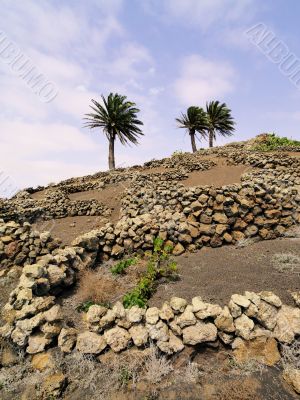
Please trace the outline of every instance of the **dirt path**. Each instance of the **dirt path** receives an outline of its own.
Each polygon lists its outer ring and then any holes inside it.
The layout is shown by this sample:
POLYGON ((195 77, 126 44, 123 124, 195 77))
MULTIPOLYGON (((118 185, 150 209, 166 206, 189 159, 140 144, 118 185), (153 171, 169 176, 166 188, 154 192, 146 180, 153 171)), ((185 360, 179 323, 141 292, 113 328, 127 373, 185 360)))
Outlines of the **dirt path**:
POLYGON ((258 292, 264 290, 274 291, 286 303, 292 304, 292 300, 287 291, 300 291, 300 281, 299 276, 292 273, 282 273, 275 269, 272 257, 278 253, 294 253, 300 257, 300 239, 290 239, 284 238, 271 241, 261 241, 243 248, 237 248, 233 246, 224 246, 220 248, 204 248, 194 253, 186 253, 176 258, 178 265, 178 270, 181 279, 179 281, 160 286, 151 301, 151 305, 161 306, 163 302, 175 295, 190 300, 195 296, 202 296, 207 302, 216 302, 220 304, 227 304, 232 294, 237 293, 242 294, 245 290, 258 292))

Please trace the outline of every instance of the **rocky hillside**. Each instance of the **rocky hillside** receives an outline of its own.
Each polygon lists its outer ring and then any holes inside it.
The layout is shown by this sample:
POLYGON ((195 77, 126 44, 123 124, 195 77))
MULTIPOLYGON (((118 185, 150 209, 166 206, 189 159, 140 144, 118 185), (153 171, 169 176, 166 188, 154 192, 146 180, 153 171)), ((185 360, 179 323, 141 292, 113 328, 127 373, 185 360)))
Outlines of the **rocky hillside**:
MULTIPOLYGON (((300 272, 300 254, 291 254, 300 221, 300 153, 293 148, 281 148, 275 152, 257 151, 257 144, 266 139, 262 136, 251 141, 232 144, 195 153, 176 154, 169 158, 151 161, 143 165, 67 180, 47 187, 29 188, 20 192, 13 199, 0 201, 0 283, 4 289, 0 301, 2 308, 1 324, 0 391, 3 399, 21 398, 25 399, 118 398, 116 387, 122 392, 121 398, 172 398, 177 386, 190 386, 185 398, 229 399, 258 398, 273 399, 277 392, 282 399, 294 398, 294 390, 300 394, 300 373, 297 349, 300 332, 300 293, 296 282, 289 304, 285 305, 273 289, 272 276, 264 289, 257 291, 259 276, 253 275, 253 287, 242 281, 242 293, 234 293, 221 304, 211 303, 201 293, 191 298, 189 292, 195 292, 195 286, 187 286, 187 299, 176 295, 176 287, 185 281, 185 274, 200 276, 203 271, 189 271, 179 256, 196 254, 200 262, 209 249, 218 257, 218 249, 228 245, 231 254, 237 254, 238 248, 250 245, 247 257, 259 260, 251 252, 251 243, 271 239, 275 254, 277 243, 288 253, 277 255, 275 269, 282 278, 282 291, 289 273, 297 277, 300 272), (212 349, 222 357, 214 362, 213 371, 203 367, 200 355, 212 349), (173 294, 160 305, 148 306, 155 292, 159 293, 162 285, 173 294), (275 373, 273 387, 255 376, 261 368, 266 376, 275 373), (235 373, 243 383, 244 389, 239 392, 227 383, 236 380, 235 373), (276 373, 266 367, 279 366, 276 373), (111 375, 112 388, 105 384, 111 375), (256 384, 250 385, 248 378, 256 384)), ((214 276, 220 287, 228 285, 223 276, 214 276)), ((240 258, 236 264, 242 272, 245 264, 240 258)), ((208 279, 204 286, 214 285, 208 279)))

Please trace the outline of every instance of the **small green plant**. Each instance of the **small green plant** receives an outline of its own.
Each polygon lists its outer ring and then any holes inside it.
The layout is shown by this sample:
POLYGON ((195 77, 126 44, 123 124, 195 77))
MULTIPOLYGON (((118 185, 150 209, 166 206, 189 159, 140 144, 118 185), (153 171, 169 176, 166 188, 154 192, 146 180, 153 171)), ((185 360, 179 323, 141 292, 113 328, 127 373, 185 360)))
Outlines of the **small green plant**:
POLYGON ((122 366, 119 372, 119 382, 121 386, 127 386, 130 380, 132 379, 133 375, 131 371, 125 366, 122 366))
POLYGON ((126 309, 135 306, 142 308, 146 307, 147 302, 155 290, 156 288, 156 281, 162 277, 166 277, 172 279, 175 275, 177 269, 177 265, 175 261, 169 259, 172 248, 171 246, 165 246, 164 241, 158 237, 153 240, 153 252, 148 262, 146 274, 140 280, 135 288, 123 296, 123 304, 126 309))
POLYGON ((107 308, 110 308, 111 306, 111 304, 107 303, 96 303, 92 301, 86 301, 84 302, 79 304, 76 308, 77 311, 80 312, 88 312, 89 308, 93 305, 98 305, 103 306, 107 308))
POLYGON ((122 260, 112 267, 110 270, 113 275, 117 275, 124 274, 127 268, 132 265, 136 264, 137 260, 137 258, 131 258, 123 260, 122 260))
POLYGON ((254 150, 262 151, 266 151, 264 152, 275 150, 282 147, 300 147, 300 141, 290 139, 286 137, 281 137, 275 134, 276 133, 270 133, 272 134, 268 134, 266 141, 266 142, 260 145, 254 146, 254 150))
POLYGON ((4 383, 2 382, 0 382, 0 389, 1 391, 4 387, 4 383))
POLYGON ((77 311, 80 312, 87 312, 92 305, 94 305, 96 304, 92 301, 85 301, 87 302, 80 303, 76 308, 77 311))
POLYGON ((171 157, 182 156, 184 155, 184 152, 181 150, 177 150, 173 152, 171 156, 171 157))

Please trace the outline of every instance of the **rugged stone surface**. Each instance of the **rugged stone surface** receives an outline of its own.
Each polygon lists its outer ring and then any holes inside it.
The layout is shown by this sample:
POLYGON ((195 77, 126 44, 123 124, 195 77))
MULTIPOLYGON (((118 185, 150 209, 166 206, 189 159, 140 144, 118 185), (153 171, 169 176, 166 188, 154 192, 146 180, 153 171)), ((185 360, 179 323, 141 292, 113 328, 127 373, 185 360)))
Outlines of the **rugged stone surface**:
POLYGON ((134 325, 136 326, 132 326, 129 330, 129 333, 132 339, 134 344, 139 347, 140 346, 147 344, 149 335, 147 330, 145 326, 141 325, 134 325))
POLYGON ((199 343, 208 342, 212 342, 216 340, 217 336, 217 329, 215 325, 211 323, 197 322, 197 324, 183 329, 183 343, 186 344, 191 345, 195 345, 199 343))
POLYGON ((268 366, 273 366, 279 362, 281 358, 278 348, 276 340, 273 338, 269 338, 265 336, 261 336, 249 341, 246 341, 240 338, 235 339, 231 346, 234 350, 234 355, 237 361, 240 363, 246 362, 250 360, 255 360, 259 362, 268 366))
POLYGON ((47 376, 42 386, 42 390, 44 394, 45 398, 52 398, 56 399, 60 398, 61 395, 67 383, 67 378, 61 373, 57 373, 52 375, 47 376))
POLYGON ((107 343, 111 348, 114 352, 119 352, 127 347, 131 338, 128 332, 124 329, 119 327, 116 327, 111 329, 104 332, 104 337, 107 343))
POLYGON ((233 322, 233 318, 231 314, 230 313, 229 308, 226 306, 217 317, 214 322, 215 322, 215 324, 218 329, 227 333, 230 333, 235 332, 235 327, 233 322))
POLYGON ((241 337, 246 340, 248 340, 250 337, 251 332, 254 328, 255 325, 254 324, 253 320, 248 317, 244 314, 242 314, 242 315, 235 319, 234 323, 235 327, 235 331, 236 335, 241 337))
POLYGON ((76 343, 77 335, 77 330, 73 328, 62 328, 62 329, 58 337, 58 345, 62 352, 66 353, 70 353, 74 347, 76 343))
POLYGON ((298 369, 293 368, 289 368, 285 370, 283 374, 283 377, 289 385, 291 385, 293 389, 294 389, 296 393, 300 394, 300 370, 298 369))
POLYGON ((287 306, 283 305, 279 311, 277 315, 277 322, 276 326, 274 330, 274 337, 279 341, 285 343, 291 344, 294 339, 295 335, 300 335, 300 309, 287 306))
POLYGON ((175 312, 176 313, 183 312, 187 304, 187 301, 184 299, 176 297, 172 297, 170 301, 170 305, 175 312))
POLYGON ((39 370, 39 371, 43 371, 47 369, 50 369, 55 367, 55 363, 53 358, 49 352, 42 352, 44 353, 39 353, 34 355, 31 361, 31 364, 33 368, 39 370))
POLYGON ((98 354, 102 352, 100 351, 103 351, 107 345, 107 343, 104 337, 93 332, 89 332, 88 331, 78 334, 76 348, 79 352, 86 354, 98 354))

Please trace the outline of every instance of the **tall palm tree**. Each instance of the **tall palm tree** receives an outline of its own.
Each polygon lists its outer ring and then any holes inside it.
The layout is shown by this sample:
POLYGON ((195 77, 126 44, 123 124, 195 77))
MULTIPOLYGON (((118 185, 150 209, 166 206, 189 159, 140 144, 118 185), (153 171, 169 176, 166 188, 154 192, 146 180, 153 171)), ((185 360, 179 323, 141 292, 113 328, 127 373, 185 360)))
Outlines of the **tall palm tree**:
POLYGON ((206 110, 208 122, 209 147, 213 147, 213 143, 216 138, 216 132, 225 137, 233 135, 234 129, 235 131, 234 125, 235 123, 233 118, 231 115, 231 110, 227 107, 225 103, 221 103, 218 101, 212 101, 206 104, 206 110))
POLYGON ((198 132, 201 136, 205 137, 206 135, 207 123, 207 119, 205 111, 201 107, 192 106, 187 109, 187 113, 185 114, 182 113, 182 118, 175 118, 179 125, 179 128, 183 128, 187 130, 189 134, 191 139, 192 151, 195 152, 197 151, 196 143, 195 138, 196 140, 196 132, 198 132))
POLYGON ((137 114, 140 110, 137 108, 135 103, 128 101, 126 96, 123 96, 116 93, 110 93, 106 99, 102 94, 101 96, 103 105, 92 99, 93 104, 89 107, 95 112, 86 114, 84 126, 92 129, 97 128, 101 128, 106 135, 109 142, 109 169, 115 169, 115 156, 114 151, 116 138, 118 137, 122 145, 124 145, 129 143, 138 144, 137 138, 144 133, 139 129, 139 125, 144 125, 141 121, 137 119, 137 114))

